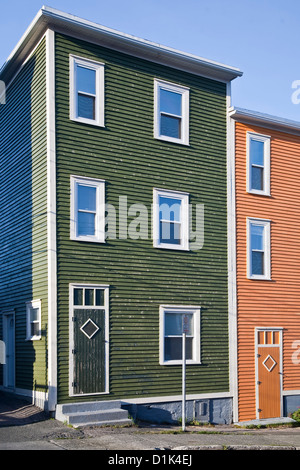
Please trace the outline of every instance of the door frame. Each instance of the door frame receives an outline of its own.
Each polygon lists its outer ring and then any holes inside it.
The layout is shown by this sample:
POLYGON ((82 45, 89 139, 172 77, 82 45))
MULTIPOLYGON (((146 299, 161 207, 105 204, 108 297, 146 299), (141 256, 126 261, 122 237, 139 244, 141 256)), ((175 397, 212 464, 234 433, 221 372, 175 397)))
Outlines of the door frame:
POLYGON ((3 320, 3 338, 5 350, 5 362, 3 365, 3 387, 10 390, 15 390, 15 382, 16 376, 15 369, 16 363, 15 332, 15 310, 7 310, 2 312, 3 320), (13 351, 13 361, 10 366, 12 369, 13 385, 11 386, 8 385, 8 365, 6 360, 6 356, 8 336, 8 329, 9 317, 12 317, 13 321, 13 338, 11 347, 13 351))
MULTIPOLYGON (((264 345, 258 345, 258 331, 275 331, 279 333, 279 355, 280 361, 279 368, 280 380, 279 378, 280 396, 280 417, 284 416, 283 415, 283 327, 256 327, 255 330, 255 380, 256 398, 255 402, 256 406, 256 419, 261 419, 259 416, 259 387, 258 382, 259 378, 258 373, 258 347, 264 347, 264 345)), ((272 346, 276 347, 278 345, 265 345, 266 348, 272 346)))
MULTIPOLYGON (((109 285, 96 284, 73 283, 69 285, 69 397, 81 396, 100 395, 109 394, 109 285), (105 357, 104 361, 105 375, 105 383, 103 392, 88 393, 78 394, 74 393, 72 384, 74 381, 74 355, 72 351, 74 350, 74 323, 72 319, 74 315, 73 313, 74 309, 73 292, 74 288, 96 288, 104 290, 104 304, 106 305, 100 307, 99 310, 105 310, 105 357)), ((76 310, 78 307, 76 305, 76 310)))

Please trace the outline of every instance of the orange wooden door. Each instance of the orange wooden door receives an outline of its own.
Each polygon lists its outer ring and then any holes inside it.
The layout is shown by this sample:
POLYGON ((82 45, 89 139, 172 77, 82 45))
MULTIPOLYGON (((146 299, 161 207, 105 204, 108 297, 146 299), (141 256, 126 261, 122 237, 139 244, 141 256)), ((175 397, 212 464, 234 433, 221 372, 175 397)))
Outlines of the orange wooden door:
MULTIPOLYGON (((259 419, 281 417, 281 381, 280 348, 279 341, 267 341, 267 343, 273 343, 272 345, 264 344, 258 344, 258 351, 258 413, 259 419)), ((273 332, 266 332, 272 334, 272 337, 276 338, 273 332)))

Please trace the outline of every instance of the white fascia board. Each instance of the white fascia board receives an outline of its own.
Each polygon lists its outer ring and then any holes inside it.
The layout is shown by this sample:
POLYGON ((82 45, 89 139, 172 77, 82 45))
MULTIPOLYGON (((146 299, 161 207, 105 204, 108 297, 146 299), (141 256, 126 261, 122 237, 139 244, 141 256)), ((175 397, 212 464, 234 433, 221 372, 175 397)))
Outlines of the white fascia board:
POLYGON ((223 82, 228 82, 242 75, 242 73, 239 69, 183 52, 143 39, 111 29, 90 21, 82 19, 76 16, 65 13, 50 7, 43 6, 22 37, 0 71, 0 75, 5 74, 11 63, 17 60, 24 60, 24 55, 38 38, 49 28, 62 33, 76 37, 117 50, 158 63, 199 75, 208 77, 223 82))
POLYGON ((295 134, 300 135, 300 122, 291 120, 285 119, 281 117, 271 115, 259 112, 235 107, 229 108, 229 116, 234 120, 262 127, 264 127, 283 132, 295 134))

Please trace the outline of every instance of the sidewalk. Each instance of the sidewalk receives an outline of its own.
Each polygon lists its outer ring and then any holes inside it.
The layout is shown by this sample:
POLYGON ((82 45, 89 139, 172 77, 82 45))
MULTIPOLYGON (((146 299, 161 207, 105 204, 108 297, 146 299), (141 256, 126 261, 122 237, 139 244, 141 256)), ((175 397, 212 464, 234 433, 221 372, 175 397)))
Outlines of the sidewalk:
MULTIPOLYGON (((272 428, 252 429, 233 426, 187 426, 183 433, 180 426, 160 426, 143 423, 126 427, 109 426, 105 427, 86 427, 76 429, 49 418, 41 410, 21 399, 16 399, 0 392, 0 450, 91 450, 126 451, 179 452, 190 452, 204 450, 300 450, 300 427, 288 427, 283 425, 272 428)), ((112 451, 113 456, 118 454, 112 451)))

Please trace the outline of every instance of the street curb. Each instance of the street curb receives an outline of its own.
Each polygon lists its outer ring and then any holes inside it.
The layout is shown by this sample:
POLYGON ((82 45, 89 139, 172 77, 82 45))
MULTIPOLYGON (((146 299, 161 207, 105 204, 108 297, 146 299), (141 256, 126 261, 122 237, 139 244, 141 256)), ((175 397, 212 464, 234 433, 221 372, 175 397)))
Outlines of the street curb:
POLYGON ((286 450, 300 450, 300 447, 288 446, 267 446, 269 445, 263 446, 259 446, 251 445, 253 446, 241 445, 215 445, 205 446, 201 445, 203 446, 182 446, 173 448, 170 450, 179 450, 177 451, 186 450, 190 451, 197 450, 253 450, 281 450, 279 451, 286 450))

